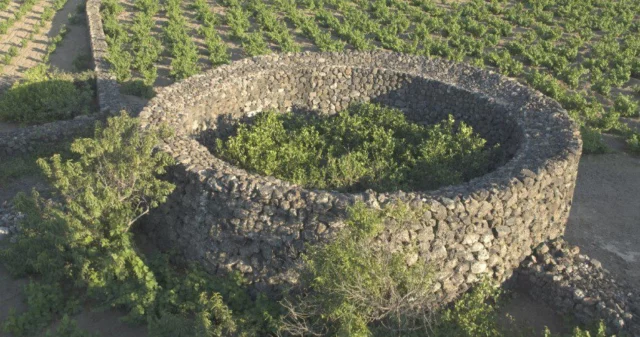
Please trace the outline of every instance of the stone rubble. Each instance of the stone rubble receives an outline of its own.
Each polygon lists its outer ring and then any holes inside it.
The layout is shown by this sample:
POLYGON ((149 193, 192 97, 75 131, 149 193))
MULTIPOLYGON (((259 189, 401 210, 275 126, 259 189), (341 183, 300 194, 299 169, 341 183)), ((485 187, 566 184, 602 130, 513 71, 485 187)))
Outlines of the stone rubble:
POLYGON ((601 320, 605 322, 609 333, 618 333, 625 332, 635 337, 640 336, 640 289, 633 289, 630 285, 616 281, 608 271, 604 269, 599 261, 581 253, 579 247, 570 245, 562 239, 554 241, 542 244, 535 249, 533 254, 525 259, 514 275, 515 283, 530 294, 534 298, 544 302, 560 313, 573 315, 580 322, 584 324, 592 324, 601 320))

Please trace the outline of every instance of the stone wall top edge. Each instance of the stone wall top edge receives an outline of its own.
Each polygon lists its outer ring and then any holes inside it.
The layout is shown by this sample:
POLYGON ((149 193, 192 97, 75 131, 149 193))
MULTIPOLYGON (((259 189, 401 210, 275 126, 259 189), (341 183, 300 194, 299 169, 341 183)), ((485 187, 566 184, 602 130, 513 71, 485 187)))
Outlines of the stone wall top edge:
MULTIPOLYGON (((513 80, 487 70, 482 70, 463 64, 456 64, 446 60, 426 58, 389 52, 371 52, 278 54, 240 60, 179 82, 164 90, 140 113, 144 124, 154 124, 153 117, 160 115, 163 121, 172 120, 166 113, 173 113, 196 100, 174 99, 184 94, 190 98, 194 96, 194 86, 207 85, 231 75, 249 75, 259 71, 272 71, 285 65, 290 69, 291 63, 309 68, 322 64, 330 66, 356 67, 365 64, 367 68, 378 68, 420 76, 465 90, 496 98, 496 103, 508 104, 521 108, 523 118, 517 121, 528 135, 512 160, 494 171, 460 185, 448 186, 432 191, 377 193, 389 197, 432 199, 464 197, 483 191, 514 189, 514 179, 521 182, 527 177, 535 178, 547 171, 549 167, 566 166, 567 161, 574 162, 581 154, 581 144, 577 126, 557 102, 513 80), (162 101, 171 101, 171 111, 163 111, 162 101), (381 67, 390 61, 390 66, 381 67)), ((184 162, 184 168, 200 176, 201 182, 213 175, 242 175, 259 185, 273 185, 273 178, 253 174, 233 166, 209 154, 214 165, 209 168, 184 162)), ((209 151, 195 140, 185 137, 182 150, 209 151)), ((293 184, 275 179, 278 184, 293 189, 314 192, 328 192, 305 189, 293 184)))

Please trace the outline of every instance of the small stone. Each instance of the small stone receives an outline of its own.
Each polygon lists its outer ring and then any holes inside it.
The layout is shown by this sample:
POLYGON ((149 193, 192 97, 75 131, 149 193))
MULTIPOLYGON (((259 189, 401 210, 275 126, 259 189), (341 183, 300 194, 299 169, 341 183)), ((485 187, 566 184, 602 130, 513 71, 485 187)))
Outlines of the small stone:
POLYGON ((483 249, 479 251, 477 255, 477 259, 480 261, 484 261, 488 260, 490 256, 489 252, 485 249, 483 249))
POLYGON ((484 247, 481 242, 477 242, 473 244, 470 249, 472 253, 473 252, 478 252, 484 249, 484 247))
POLYGON ((548 245, 547 245, 543 243, 543 244, 536 249, 537 256, 538 255, 542 255, 547 253, 548 251, 549 253, 549 249, 548 245))
POLYGON ((580 248, 577 246, 573 246, 570 250, 570 254, 572 255, 576 255, 580 253, 580 248))
POLYGON ((591 262, 594 267, 598 269, 601 269, 602 268, 602 264, 599 260, 595 259, 591 259, 591 262))
POLYGON ((411 241, 411 239, 410 234, 408 230, 404 230, 397 234, 397 239, 400 242, 406 243, 411 241))
POLYGON ((618 330, 622 330, 624 328, 625 324, 624 320, 621 318, 617 318, 613 320, 613 326, 618 330))
POLYGON ((494 236, 490 234, 486 234, 482 236, 480 240, 482 243, 487 244, 494 240, 494 236))
POLYGON ((443 197, 442 199, 442 203, 445 207, 449 209, 453 209, 455 208, 455 204, 454 200, 453 200, 449 198, 443 197))
POLYGON ((479 241, 479 235, 475 233, 470 233, 465 236, 462 243, 466 245, 471 245, 479 241))
POLYGON ((507 236, 510 232, 511 234, 511 230, 509 227, 505 226, 498 226, 493 229, 495 236, 499 238, 507 236))
POLYGON ((321 234, 325 232, 327 228, 327 226, 325 224, 321 223, 320 222, 317 226, 316 232, 317 234, 321 234))
POLYGON ((471 267, 471 272, 475 274, 478 274, 486 272, 487 268, 487 264, 484 262, 475 262, 471 267))
POLYGON ((5 239, 5 238, 9 236, 10 232, 9 228, 7 227, 0 227, 0 241, 5 239))

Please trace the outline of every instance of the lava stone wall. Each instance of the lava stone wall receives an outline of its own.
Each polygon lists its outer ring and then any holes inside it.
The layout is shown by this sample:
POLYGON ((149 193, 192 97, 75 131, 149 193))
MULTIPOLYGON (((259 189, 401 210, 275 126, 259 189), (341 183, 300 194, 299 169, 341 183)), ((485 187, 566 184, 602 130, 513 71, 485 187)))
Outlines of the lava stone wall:
POLYGON ((268 290, 275 286, 296 283, 295 267, 306 245, 327 241, 343 228, 347 207, 359 199, 375 208, 400 199, 421 213, 421 220, 396 233, 385 232, 377 239, 380 244, 398 246, 410 241, 418 242, 420 252, 438 271, 436 293, 443 301, 452 299, 486 274, 502 282, 538 243, 558 237, 563 233, 571 204, 581 147, 577 127, 558 103, 505 77, 465 65, 387 52, 378 51, 362 53, 281 54, 242 60, 193 77, 163 90, 141 113, 143 128, 166 123, 176 129, 176 138, 160 146, 178 161, 168 174, 177 186, 168 203, 153 213, 149 220, 149 233, 166 249, 178 248, 188 258, 198 261, 212 272, 239 271, 259 289, 268 290), (414 121, 428 123, 439 121, 449 113, 470 124, 492 143, 500 143, 504 151, 504 163, 488 174, 460 185, 429 191, 378 193, 372 190, 353 194, 307 189, 275 178, 257 175, 231 165, 213 156, 207 148, 211 137, 227 132, 238 121, 266 109, 333 113, 359 101, 373 101, 400 108, 414 121))

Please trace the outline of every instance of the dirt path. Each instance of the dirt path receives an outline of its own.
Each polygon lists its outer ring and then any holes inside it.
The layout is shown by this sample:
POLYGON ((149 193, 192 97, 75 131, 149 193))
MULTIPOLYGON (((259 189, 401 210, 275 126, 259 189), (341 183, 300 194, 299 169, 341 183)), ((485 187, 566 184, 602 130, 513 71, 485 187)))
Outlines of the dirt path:
POLYGON ((578 245, 585 254, 597 259, 619 279, 635 283, 636 289, 640 289, 640 158, 620 153, 592 156, 583 156, 580 163, 574 201, 565 236, 568 242, 578 245))
MULTIPOLYGON (((75 25, 67 24, 68 31, 61 43, 59 44, 54 53, 50 56, 49 61, 50 65, 62 71, 69 72, 76 72, 73 62, 79 55, 91 55, 90 40, 89 33, 85 20, 81 24, 75 25)), ((75 13, 76 7, 85 0, 68 0, 67 5, 60 11, 67 13, 75 13)), ((54 24, 60 25, 63 23, 57 23, 54 18, 54 24)), ((65 13, 64 19, 66 23, 67 17, 65 13)), ((81 16, 85 16, 82 12, 81 16)))
MULTIPOLYGON (((51 39, 59 33, 63 25, 67 24, 68 20, 68 15, 75 12, 76 6, 83 0, 68 0, 62 9, 55 14, 52 20, 45 24, 45 25, 36 36, 23 47, 20 46, 21 39, 26 38, 35 28, 35 24, 39 21, 45 7, 52 7, 53 0, 42 1, 29 13, 24 16, 21 21, 15 23, 0 45, 0 50, 4 51, 15 45, 19 50, 19 54, 13 58, 10 64, 5 66, 0 75, 0 93, 11 85, 12 83, 24 76, 24 72, 30 68, 42 63, 47 53, 47 48, 51 43, 51 39)), ((85 31, 85 36, 87 30, 85 26, 70 26, 67 28, 85 31)), ((68 54, 71 63, 75 55, 68 54)), ((88 40, 84 45, 86 50, 88 50, 88 40)), ((83 45, 82 41, 77 44, 83 45)), ((79 33, 77 31, 73 37, 79 33)))

